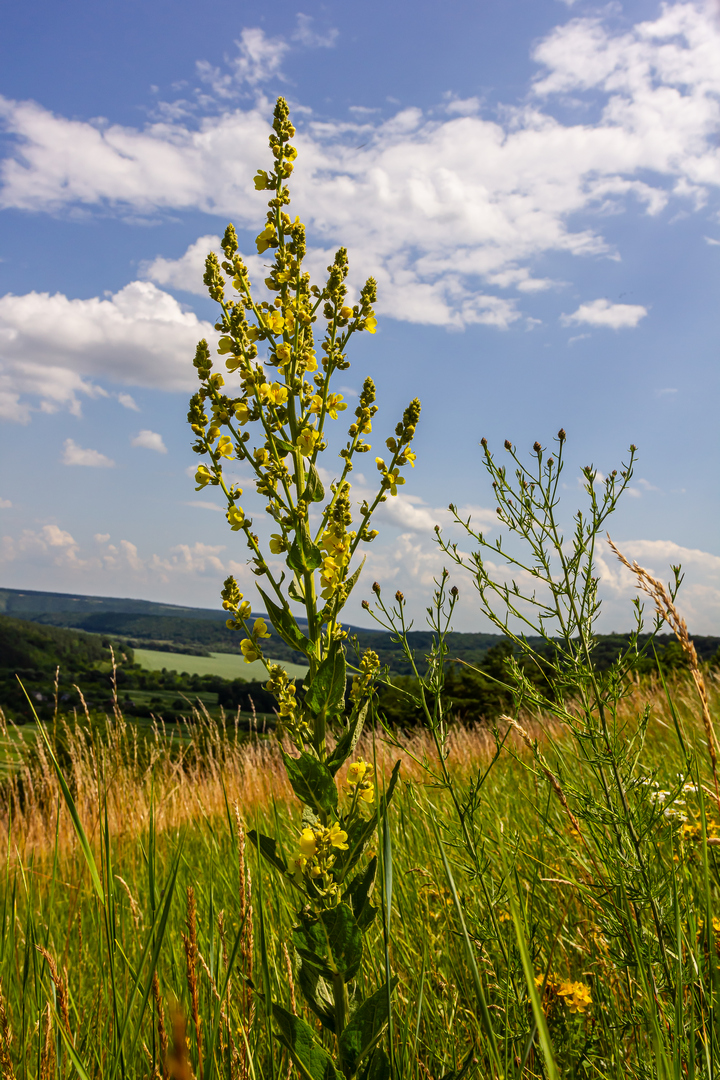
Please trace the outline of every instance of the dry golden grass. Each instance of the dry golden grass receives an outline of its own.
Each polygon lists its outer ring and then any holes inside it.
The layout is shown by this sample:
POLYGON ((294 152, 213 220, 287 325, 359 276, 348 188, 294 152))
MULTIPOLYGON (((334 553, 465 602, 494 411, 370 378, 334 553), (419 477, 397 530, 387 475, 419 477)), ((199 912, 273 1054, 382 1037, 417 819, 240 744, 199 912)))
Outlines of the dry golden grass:
MULTIPOLYGON (((294 800, 275 738, 246 738, 232 721, 223 727, 198 711, 180 733, 157 723, 144 735, 118 712, 100 722, 71 724, 60 718, 54 735, 61 749, 61 764, 85 830, 92 843, 98 833, 98 808, 106 803, 110 832, 119 839, 134 839, 147 831, 152 798, 157 832, 225 815, 227 806, 236 804, 243 818, 252 819, 257 809, 277 804, 289 806, 294 800)), ((8 837, 11 856, 16 852, 22 860, 53 850, 57 830, 59 849, 75 848, 75 836, 54 769, 43 744, 28 727, 13 733, 22 750, 23 765, 0 786, 0 827, 8 837)), ((402 759, 401 778, 421 782, 426 776, 423 764, 437 757, 431 738, 424 729, 398 733, 394 744, 381 734, 363 737, 357 755, 377 762, 378 775, 388 774, 395 760, 402 759)), ((448 766, 461 780, 489 761, 496 749, 495 735, 488 724, 455 722, 447 737, 448 766)), ((632 726, 648 701, 651 709, 650 739, 654 732, 660 737, 674 725, 663 687, 655 680, 644 679, 629 687, 618 717, 632 726)), ((672 694, 676 711, 691 731, 697 731, 702 718, 694 684, 688 676, 673 679, 672 694)), ((556 724, 523 716, 522 724, 534 739, 558 738, 562 735, 556 724)), ((708 676, 708 706, 717 714, 720 701, 720 679, 708 676)), ((518 751, 523 740, 515 733, 518 751)))

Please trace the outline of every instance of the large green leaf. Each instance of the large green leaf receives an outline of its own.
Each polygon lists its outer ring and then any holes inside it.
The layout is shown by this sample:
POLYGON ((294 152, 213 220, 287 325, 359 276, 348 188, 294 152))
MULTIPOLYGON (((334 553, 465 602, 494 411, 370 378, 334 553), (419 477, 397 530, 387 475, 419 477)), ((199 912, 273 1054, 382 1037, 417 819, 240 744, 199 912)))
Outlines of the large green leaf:
POLYGON ((291 757, 283 751, 283 757, 290 783, 299 799, 314 810, 326 814, 335 812, 338 801, 338 791, 333 777, 326 765, 310 754, 302 752, 298 758, 291 757))
POLYGON ((324 488, 315 465, 311 463, 309 469, 306 487, 304 493, 304 497, 307 501, 314 502, 319 502, 323 500, 325 496, 324 488))
POLYGON ((263 599, 268 616, 273 626, 284 641, 292 648, 302 652, 307 656, 314 654, 314 644, 302 634, 290 611, 275 604, 258 585, 259 592, 263 599))
POLYGON ((305 1021, 289 1012, 276 1003, 273 1007, 273 1014, 278 1030, 278 1038, 287 1048, 301 1076, 306 1080, 338 1080, 339 1075, 328 1053, 317 1043, 313 1030, 305 1021))
POLYGON ((335 1031, 334 1001, 331 983, 318 973, 315 967, 305 961, 298 954, 299 964, 297 975, 297 981, 308 1004, 315 1014, 320 1020, 324 1027, 333 1032, 335 1031))
POLYGON ((317 716, 332 716, 341 711, 344 706, 346 683, 346 667, 345 654, 340 642, 333 641, 326 656, 320 664, 316 673, 306 688, 304 700, 305 707, 317 716))
POLYGON ((265 860, 282 872, 286 873, 288 869, 287 863, 276 851, 277 842, 275 838, 271 838, 265 835, 257 833, 257 830, 250 830, 247 835, 249 840, 256 846, 259 852, 265 860))
POLYGON ((308 573, 322 566, 323 557, 320 548, 313 543, 305 523, 301 523, 300 527, 297 531, 286 560, 288 565, 291 569, 300 573, 308 573))
POLYGON ((367 1068, 362 1074, 362 1080, 390 1080, 391 1076, 391 1069, 389 1060, 386 1051, 381 1047, 377 1047, 370 1060, 367 1068))
POLYGON ((348 759, 353 752, 361 735, 368 710, 369 702, 365 702, 337 743, 335 748, 326 761, 327 766, 334 776, 344 762, 348 759))
POLYGON ((354 1014, 340 1036, 338 1042, 341 1066, 346 1076, 351 1077, 355 1074, 361 1061, 371 1053, 382 1035, 388 1021, 389 996, 397 985, 398 979, 395 975, 390 984, 390 991, 386 984, 363 1002, 354 1014))
POLYGON ((369 928, 377 913, 378 909, 371 904, 369 899, 373 889, 377 867, 377 857, 373 856, 364 871, 358 874, 349 885, 342 899, 350 905, 360 929, 364 932, 369 928))
POLYGON ((300 925, 293 928, 293 938, 297 951, 304 963, 317 975, 330 980, 336 972, 342 975, 346 982, 356 975, 362 959, 362 933, 349 907, 342 903, 335 908, 323 911, 318 918, 308 913, 302 913, 300 925))

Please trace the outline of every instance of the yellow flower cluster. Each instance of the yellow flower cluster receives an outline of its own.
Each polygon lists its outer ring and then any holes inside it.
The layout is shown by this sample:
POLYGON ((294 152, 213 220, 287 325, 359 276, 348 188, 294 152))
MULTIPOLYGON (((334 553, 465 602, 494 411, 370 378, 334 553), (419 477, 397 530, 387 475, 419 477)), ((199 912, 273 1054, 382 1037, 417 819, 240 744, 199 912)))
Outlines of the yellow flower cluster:
MULTIPOLYGON (((564 980, 559 983, 548 977, 545 987, 543 998, 544 1011, 548 1014, 557 1000, 561 1001, 571 1014, 583 1014, 592 1004, 591 990, 588 986, 578 981, 564 980)), ((535 979, 535 985, 539 990, 543 986, 544 976, 539 974, 535 979)))
POLYGON ((338 885, 330 877, 338 851, 348 850, 347 833, 336 821, 329 827, 317 825, 307 827, 302 830, 298 843, 298 852, 290 861, 290 869, 295 880, 299 885, 305 875, 315 882, 321 895, 334 898, 338 892, 338 885))
POLYGON ((372 765, 362 760, 362 759, 349 765, 346 783, 353 801, 353 806, 359 800, 369 804, 373 802, 375 797, 375 790, 374 771, 372 765))
POLYGON ((257 646, 258 640, 271 637, 264 619, 259 618, 254 621, 251 637, 242 641, 240 646, 245 662, 249 663, 262 658, 262 653, 257 646))
POLYGON ((351 545, 356 536, 356 532, 346 532, 343 523, 333 521, 323 533, 319 547, 325 552, 320 578, 322 589, 321 595, 326 600, 331 598, 343 581, 350 556, 351 545))
POLYGON ((244 600, 243 595, 239 590, 237 583, 233 576, 229 576, 225 581, 221 595, 223 608, 227 611, 233 613, 234 617, 227 620, 225 625, 230 629, 241 629, 245 620, 251 615, 251 606, 249 602, 244 600))
POLYGON ((559 997, 561 998, 571 1014, 580 1013, 584 1013, 586 1009, 590 1007, 592 1003, 590 988, 584 984, 580 982, 563 981, 557 991, 559 997))
POLYGON ((378 655, 372 650, 366 648, 360 661, 360 670, 359 674, 354 676, 352 683, 350 694, 352 700, 357 703, 367 694, 372 683, 375 672, 379 669, 380 663, 378 655))

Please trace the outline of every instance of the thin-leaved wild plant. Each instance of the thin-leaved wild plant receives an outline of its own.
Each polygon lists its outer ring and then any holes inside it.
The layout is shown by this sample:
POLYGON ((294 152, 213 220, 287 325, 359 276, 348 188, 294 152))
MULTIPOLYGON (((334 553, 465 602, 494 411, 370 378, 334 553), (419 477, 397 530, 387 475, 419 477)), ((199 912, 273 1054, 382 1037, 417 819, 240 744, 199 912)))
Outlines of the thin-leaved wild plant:
POLYGON ((651 1077, 715 1076, 720 1048, 716 1018, 720 919, 716 918, 720 872, 715 856, 718 828, 717 742, 704 678, 685 624, 674 605, 683 574, 676 566, 668 588, 609 544, 654 604, 652 632, 641 647, 643 606, 635 600, 635 629, 606 672, 594 662, 597 621, 601 612, 599 558, 608 554, 606 526, 631 478, 637 449, 631 446, 628 463, 603 480, 592 465, 581 470, 587 508, 577 512, 567 533, 559 506, 566 435, 562 429, 550 454, 536 441, 528 464, 509 440, 504 445, 511 467, 499 463, 481 440, 503 536, 490 539, 450 504, 455 523, 465 531, 464 545, 445 540, 438 527, 437 538, 456 579, 469 576, 475 591, 476 609, 512 643, 503 685, 515 708, 496 725, 496 754, 471 783, 462 785, 448 763, 448 738, 452 723, 443 684, 450 656, 447 637, 460 593, 444 570, 428 613, 435 644, 426 658, 413 655, 402 598, 388 605, 376 585, 375 618, 394 634, 414 668, 417 692, 408 691, 433 739, 437 756, 422 762, 431 781, 449 797, 455 820, 440 820, 435 829, 474 980, 473 1008, 483 1020, 485 1064, 493 1076, 539 1070, 546 1076, 615 1075, 628 1065, 651 1077), (649 750, 658 730, 649 693, 644 706, 628 714, 627 700, 638 693, 638 662, 665 621, 673 628, 687 659, 698 696, 699 723, 687 729, 666 693, 676 745, 666 758, 682 771, 666 772, 649 750), (533 776, 540 830, 530 839, 501 816, 488 830, 488 776, 511 756, 533 776), (576 924, 592 928, 594 960, 578 949, 581 967, 559 957, 576 924), (454 886, 454 872, 473 879, 483 903, 471 913, 454 886), (503 941, 499 912, 509 910, 515 929, 515 947, 503 941), (563 872, 542 853, 550 839, 565 851, 563 872), (539 912, 555 908, 555 929, 538 934, 539 912))
POLYGON ((339 616, 361 572, 360 549, 378 534, 370 528, 373 511, 405 482, 401 470, 415 463, 411 445, 420 413, 420 401, 412 400, 388 441, 389 461, 376 457, 380 478, 375 499, 362 502, 354 523, 350 478, 356 457, 372 449, 367 441, 377 409, 373 380, 366 378, 336 476, 325 491, 318 462, 328 447, 329 428, 348 407, 341 394, 330 389, 334 375, 348 368, 347 350, 354 335, 375 331, 376 281, 368 278, 355 304, 348 302, 346 249, 340 247, 322 285, 314 285, 303 268, 306 246, 304 225, 285 210, 291 200, 287 184, 296 156, 287 103, 280 97, 275 108, 270 145, 274 167, 256 173, 255 187, 270 193, 266 223, 256 240, 258 253, 270 259, 261 300, 240 254, 235 229, 229 224, 222 242, 224 260, 208 255, 204 279, 210 295, 220 306, 218 352, 224 373, 216 371, 208 342, 200 341, 194 361, 200 383, 187 415, 196 437, 194 449, 207 460, 197 467, 197 487, 219 486, 226 501, 228 526, 244 539, 268 619, 278 636, 305 657, 310 670, 299 691, 282 666, 265 659, 270 632, 264 618, 251 619, 251 605, 230 576, 221 592, 229 626, 246 635, 240 645, 246 661, 264 660, 288 747, 282 751, 288 778, 302 806, 295 838, 249 834, 263 858, 292 883, 297 895, 297 920, 293 933, 299 986, 324 1030, 334 1034, 337 1053, 329 1054, 305 1021, 271 1000, 268 980, 263 987, 267 1017, 302 1075, 330 1077, 337 1067, 346 1077, 380 1077, 390 1065, 380 1041, 388 1022, 393 982, 387 964, 384 984, 364 995, 356 979, 362 963, 364 936, 379 911, 370 901, 379 860, 365 851, 385 816, 399 773, 395 767, 386 791, 380 794, 371 762, 352 760, 343 783, 337 777, 355 749, 365 722, 378 660, 370 650, 361 658, 347 696, 346 637, 339 616), (241 503, 242 489, 226 480, 227 465, 235 460, 248 468, 275 528, 265 552, 241 503))

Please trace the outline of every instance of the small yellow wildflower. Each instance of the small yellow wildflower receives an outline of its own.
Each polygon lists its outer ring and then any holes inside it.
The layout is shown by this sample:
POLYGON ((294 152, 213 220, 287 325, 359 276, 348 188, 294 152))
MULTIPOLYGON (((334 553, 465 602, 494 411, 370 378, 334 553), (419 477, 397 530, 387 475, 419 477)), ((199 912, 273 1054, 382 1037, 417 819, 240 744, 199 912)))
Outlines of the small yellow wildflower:
POLYGON ((250 411, 244 402, 239 402, 235 407, 235 416, 239 423, 242 425, 246 424, 250 418, 250 411))
POLYGON ((307 427, 302 431, 298 437, 296 445, 302 455, 306 457, 311 456, 320 437, 319 432, 311 427, 307 427))
POLYGON ((292 360, 292 353, 291 346, 287 343, 280 343, 276 349, 276 355, 281 367, 286 365, 292 360))
POLYGON ((410 463, 411 467, 415 467, 416 454, 408 447, 404 453, 404 457, 405 461, 410 463))
POLYGON ((313 858, 317 851, 317 839, 314 831, 310 828, 306 828, 302 831, 299 843, 299 848, 301 853, 306 859, 313 858))
POLYGON ((195 480, 198 485, 195 490, 199 490, 213 481, 213 475, 205 465, 200 465, 197 470, 195 476, 195 480))
POLYGON ((347 779, 349 783, 356 784, 362 782, 369 766, 368 763, 361 760, 353 763, 349 766, 347 779))
POLYGON ((271 636, 268 630, 264 619, 259 618, 255 620, 252 631, 254 640, 257 640, 263 638, 268 638, 271 636))
POLYGON ((251 663, 260 658, 260 654, 256 648, 252 640, 248 639, 244 639, 241 643, 240 648, 246 663, 251 663))
POLYGON ((352 317, 353 313, 353 309, 346 305, 341 308, 340 313, 341 318, 348 320, 352 317))
POLYGON ((282 330, 285 324, 284 318, 280 312, 276 310, 272 310, 264 317, 264 321, 267 327, 275 334, 279 334, 282 330))
POLYGON ((261 254, 270 246, 272 241, 276 238, 275 226, 269 223, 262 232, 256 237, 256 245, 258 253, 261 254))
POLYGON ((220 438, 218 445, 217 451, 220 456, 230 460, 233 458, 233 446, 232 439, 228 436, 224 436, 220 438))
POLYGON ((244 512, 241 506, 233 506, 228 509, 226 516, 231 527, 232 531, 238 531, 243 527, 245 519, 244 512))
POLYGON ((279 554, 283 552, 288 548, 285 540, 281 534, 272 534, 269 541, 269 545, 270 551, 274 554, 279 554))
POLYGON ((579 1013, 582 1014, 592 1003, 590 988, 581 982, 563 981, 558 990, 558 996, 563 998, 565 1004, 571 1014, 579 1013))
POLYGON ((330 828, 328 836, 328 840, 331 846, 339 850, 348 850, 348 844, 346 843, 348 836, 346 832, 340 828, 339 824, 336 821, 330 828))
POLYGON ((377 321, 375 317, 370 317, 365 319, 364 324, 364 329, 365 329, 372 334, 376 333, 377 325, 377 321))
POLYGON ((267 402, 274 405, 280 405, 286 403, 288 396, 288 388, 279 383, 275 382, 271 384, 263 383, 259 389, 259 394, 262 399, 267 402))
POLYGON ((256 191, 267 189, 268 183, 268 175, 266 171, 262 170, 258 170, 257 173, 253 179, 256 191))

